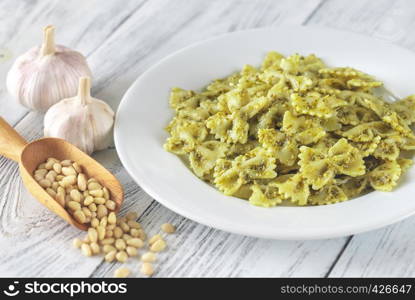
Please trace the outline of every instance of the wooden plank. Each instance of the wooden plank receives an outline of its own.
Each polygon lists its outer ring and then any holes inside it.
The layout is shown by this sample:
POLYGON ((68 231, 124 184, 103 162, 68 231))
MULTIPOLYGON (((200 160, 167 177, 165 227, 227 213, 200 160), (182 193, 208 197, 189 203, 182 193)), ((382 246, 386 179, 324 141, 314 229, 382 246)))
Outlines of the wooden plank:
MULTIPOLYGON (((348 276, 357 277, 396 277, 400 276, 407 277, 415 277, 415 264, 413 260, 413 253, 415 249, 415 242, 413 238, 413 229, 415 225, 415 218, 412 217, 404 221, 375 231, 354 236, 331 271, 329 276, 336 277, 348 276)), ((403 0, 395 1, 384 0, 378 1, 349 1, 334 0, 326 1, 310 20, 309 24, 322 25, 362 33, 393 42, 415 51, 415 37, 412 32, 413 22, 415 15, 415 7, 412 1, 403 0)), ((391 62, 395 58, 391 57, 391 62)))
POLYGON ((3 0, 0 4, 0 19, 2 23, 0 30, 0 83, 0 113, 10 124, 16 124, 28 111, 25 107, 21 106, 7 93, 5 81, 7 73, 15 59, 30 48, 41 43, 43 27, 49 24, 56 25, 56 42, 77 50, 87 56, 95 50, 134 12, 146 1, 124 1, 121 7, 118 0, 109 0, 104 2, 97 0, 85 1, 81 0, 65 1, 64 5, 61 1, 52 0, 40 1, 25 1, 3 0))

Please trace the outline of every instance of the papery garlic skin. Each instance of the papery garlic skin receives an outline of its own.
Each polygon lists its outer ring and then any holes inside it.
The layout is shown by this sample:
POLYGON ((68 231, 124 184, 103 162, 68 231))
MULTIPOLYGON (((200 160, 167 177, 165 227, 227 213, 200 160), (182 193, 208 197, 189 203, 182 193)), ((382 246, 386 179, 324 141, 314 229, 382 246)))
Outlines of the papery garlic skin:
POLYGON ((48 108, 62 99, 75 96, 77 91, 78 81, 81 76, 91 76, 91 71, 84 56, 80 53, 63 46, 54 44, 53 37, 53 27, 49 26, 45 28, 45 38, 52 39, 52 41, 47 41, 41 46, 33 47, 25 53, 17 58, 7 75, 7 88, 10 94, 22 105, 30 109, 41 111, 46 111, 48 108), (45 43, 48 42, 48 51, 45 50, 45 43))
POLYGON ((108 148, 112 141, 112 132, 114 121, 114 112, 108 104, 101 100, 89 96, 89 78, 80 78, 80 89, 78 96, 62 100, 51 107, 47 112, 44 119, 44 135, 48 137, 56 137, 64 139, 88 154, 98 150, 102 150, 108 148), (80 98, 85 97, 84 101, 80 98), (80 96, 83 92, 84 96, 80 96))

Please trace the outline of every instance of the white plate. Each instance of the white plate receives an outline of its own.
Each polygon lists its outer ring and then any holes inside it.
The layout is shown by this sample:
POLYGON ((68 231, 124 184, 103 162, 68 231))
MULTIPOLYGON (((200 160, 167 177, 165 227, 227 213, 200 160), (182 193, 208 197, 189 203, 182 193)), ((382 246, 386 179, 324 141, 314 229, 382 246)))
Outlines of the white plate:
POLYGON ((186 48, 167 57, 139 77, 125 95, 118 109, 115 127, 115 142, 121 161, 129 173, 140 186, 155 199, 170 209, 186 217, 206 225, 230 232, 252 236, 277 239, 321 239, 349 235, 378 228, 406 218, 415 212, 415 185, 408 181, 415 179, 415 167, 410 170, 397 189, 389 193, 375 192, 340 204, 311 207, 286 207, 264 208, 256 207, 241 199, 225 196, 199 179, 174 155, 165 151, 162 146, 168 134, 163 130, 173 115, 168 106, 169 88, 177 86, 187 89, 201 89, 213 79, 226 76, 248 63, 258 65, 268 51, 275 50, 287 55, 295 53, 306 54, 314 53, 331 66, 351 66, 376 76, 399 96, 405 96, 415 92, 415 56, 412 52, 384 42, 355 34, 315 27, 277 27, 238 32, 211 39, 186 48))

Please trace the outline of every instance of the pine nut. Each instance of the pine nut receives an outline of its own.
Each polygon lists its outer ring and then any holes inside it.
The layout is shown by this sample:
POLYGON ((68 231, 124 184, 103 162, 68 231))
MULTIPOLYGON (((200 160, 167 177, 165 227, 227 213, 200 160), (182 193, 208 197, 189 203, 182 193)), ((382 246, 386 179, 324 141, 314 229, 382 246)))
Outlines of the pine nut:
POLYGON ((129 220, 136 220, 138 218, 138 214, 135 212, 128 212, 126 216, 126 219, 129 220))
POLYGON ((138 232, 139 232, 139 236, 138 237, 143 240, 143 241, 147 239, 147 236, 145 232, 141 229, 139 229, 138 232))
POLYGON ((120 262, 124 262, 127 261, 128 257, 128 254, 124 251, 120 251, 115 255, 116 259, 120 262))
POLYGON ((60 187, 58 187, 57 190, 56 200, 58 201, 60 205, 64 207, 65 205, 65 192, 64 188, 60 187))
POLYGON ((141 236, 139 234, 139 230, 137 229, 132 228, 131 230, 130 228, 130 235, 133 237, 137 237, 141 236))
POLYGON ((164 240, 160 239, 156 241, 150 246, 150 250, 153 252, 159 252, 163 251, 166 247, 167 246, 164 240))
POLYGON ((102 186, 94 179, 96 181, 94 181, 89 182, 88 180, 88 189, 91 193, 92 190, 101 190, 102 188, 102 186))
POLYGON ((74 175, 77 175, 77 173, 73 167, 71 166, 67 167, 62 167, 62 174, 66 176, 72 175, 76 176, 74 175))
POLYGON ((44 179, 44 175, 40 174, 35 174, 34 177, 37 182, 39 182, 39 181, 44 179))
POLYGON ((100 226, 103 226, 105 228, 107 226, 108 222, 108 217, 107 216, 103 217, 100 221, 100 226))
POLYGON ((114 231, 114 237, 117 238, 121 238, 123 234, 123 230, 119 227, 115 227, 113 231, 114 231))
POLYGON ((96 243, 98 240, 98 233, 96 229, 94 228, 89 228, 88 231, 88 237, 90 241, 96 243))
POLYGON ((115 250, 108 252, 105 256, 104 258, 106 262, 110 262, 114 261, 115 257, 117 253, 117 251, 115 250))
POLYGON ((117 219, 116 225, 117 224, 118 225, 123 222, 126 222, 126 218, 124 217, 120 217, 118 218, 117 219))
POLYGON ((123 222, 122 221, 119 225, 123 231, 127 233, 128 231, 129 233, 130 228, 127 223, 123 222))
POLYGON ((110 200, 106 200, 105 204, 108 209, 113 211, 113 209, 114 211, 116 207, 116 203, 114 201, 110 200))
POLYGON ((48 172, 48 170, 44 169, 38 169, 34 171, 34 175, 39 175, 46 176, 46 175, 48 172))
POLYGON ((108 211, 106 207, 107 206, 102 205, 98 205, 97 209, 97 213, 98 219, 100 219, 108 215, 108 211))
POLYGON ((115 236, 114 235, 114 234, 113 230, 109 230, 107 229, 105 233, 105 237, 108 238, 115 236))
POLYGON ((80 191, 85 191, 87 187, 86 177, 85 174, 81 173, 79 175, 78 173, 77 180, 77 185, 80 191))
POLYGON ((57 175, 57 173, 53 170, 51 170, 46 174, 45 179, 47 179, 52 182, 54 182, 57 175))
POLYGON ((92 177, 88 179, 87 183, 89 184, 91 182, 97 182, 97 180, 93 177, 92 177))
POLYGON ((94 198, 92 196, 88 196, 84 198, 83 204, 84 206, 88 206, 94 202, 94 198))
POLYGON ((106 201, 104 198, 100 197, 96 197, 95 199, 94 197, 94 203, 96 203, 98 205, 104 205, 106 201))
POLYGON ((166 224, 162 224, 161 227, 162 231, 164 231, 166 233, 171 234, 175 232, 176 230, 176 229, 173 225, 169 223, 164 223, 166 224))
POLYGON ((86 217, 91 219, 92 217, 92 212, 86 207, 82 207, 82 210, 86 217))
POLYGON ((115 241, 115 239, 113 238, 107 238, 100 241, 101 246, 102 245, 110 245, 114 243, 115 241))
POLYGON ((45 169, 50 170, 52 169, 55 162, 56 161, 50 160, 48 161, 47 161, 45 165, 45 169))
POLYGON ((135 248, 131 246, 127 246, 126 249, 127 254, 131 257, 139 255, 138 254, 137 248, 135 248))
POLYGON ((62 182, 63 187, 67 187, 72 185, 76 183, 76 179, 77 180, 75 175, 68 175, 70 176, 66 176, 61 180, 61 184, 62 182))
POLYGON ((95 203, 90 203, 92 204, 88 205, 88 207, 91 211, 92 212, 96 212, 97 211, 97 207, 95 203))
POLYGON ((57 183, 56 181, 52 183, 51 187, 56 193, 59 186, 60 187, 58 183, 58 181, 57 183))
POLYGON ((137 238, 131 238, 126 241, 127 245, 132 246, 136 248, 141 248, 144 246, 144 242, 141 239, 137 238))
POLYGON ((116 224, 116 216, 114 212, 110 212, 108 216, 108 223, 111 224, 116 224))
POLYGON ((55 180, 59 182, 60 181, 65 177, 62 175, 57 175, 55 179, 55 180))
POLYGON ((156 260, 156 254, 152 252, 148 252, 144 253, 141 257, 141 260, 144 262, 155 262, 156 260))
POLYGON ((54 163, 52 167, 54 171, 58 174, 60 174, 62 170, 62 165, 58 162, 56 163, 54 163))
POLYGON ((67 207, 72 210, 75 211, 81 210, 81 206, 80 203, 79 203, 75 201, 70 201, 67 203, 67 207))
POLYGON ((123 234, 122 236, 122 240, 123 239, 126 241, 133 238, 133 237, 128 234, 123 234))
POLYGON ((127 223, 130 228, 139 229, 141 228, 141 226, 138 222, 131 220, 130 219, 127 223))
POLYGON ((46 163, 42 163, 38 166, 38 170, 42 169, 46 169, 45 168, 46 163))
POLYGON ((109 230, 114 230, 116 226, 115 224, 108 224, 106 229, 109 230))
POLYGON ((51 183, 52 184, 50 180, 46 179, 42 179, 38 181, 39 185, 44 188, 46 188, 51 187, 51 183))
POLYGON ((83 243, 81 246, 81 250, 83 255, 88 256, 92 256, 92 251, 91 247, 87 244, 83 243))
POLYGON ((56 198, 56 192, 51 188, 47 188, 46 191, 52 198, 56 198))
MULTIPOLYGON (((75 219, 77 221, 82 224, 86 222, 86 217, 82 211, 80 210, 78 210, 74 212, 73 216, 75 219)), ((76 201, 75 203, 77 203, 76 201)))
POLYGON ((76 248, 80 248, 82 244, 82 242, 79 238, 75 238, 73 241, 73 246, 76 248))
POLYGON ((154 244, 156 241, 162 239, 161 235, 159 234, 154 235, 152 238, 150 238, 148 242, 150 246, 151 245, 154 244))
POLYGON ((103 197, 107 200, 111 199, 110 198, 110 195, 109 190, 105 187, 103 187, 103 197))
POLYGON ((82 171, 82 170, 78 163, 77 162, 73 162, 72 165, 73 169, 78 173, 81 173, 82 171))
POLYGON ((100 225, 97 228, 98 235, 98 239, 102 241, 103 240, 104 240, 106 232, 105 227, 100 225))
POLYGON ((100 253, 101 251, 100 247, 96 242, 92 242, 90 245, 90 247, 92 251, 93 254, 95 255, 100 253))
POLYGON ((125 278, 129 276, 130 272, 131 271, 127 268, 119 268, 115 270, 114 275, 115 278, 125 278))
POLYGON ((92 218, 91 222, 90 222, 92 227, 97 228, 99 225, 99 220, 96 218, 92 218))
POLYGON ((104 245, 103 248, 102 247, 104 253, 108 253, 112 251, 115 251, 116 253, 116 248, 111 245, 104 245))
POLYGON ((117 239, 115 242, 115 247, 119 250, 124 250, 126 248, 126 244, 124 240, 122 239, 117 239))
POLYGON ((103 198, 103 191, 101 190, 89 190, 89 194, 94 197, 96 197, 96 199, 99 198, 104 199, 104 204, 105 202, 105 198, 103 198))
POLYGON ((77 202, 81 202, 82 198, 82 194, 77 190, 76 189, 72 189, 70 192, 70 195, 71 199, 77 202))
POLYGON ((143 263, 140 270, 143 275, 149 276, 153 275, 154 271, 153 265, 150 263, 146 262, 144 263, 143 263))
POLYGON ((61 160, 61 165, 64 167, 68 167, 72 165, 72 161, 70 160, 63 160, 62 162, 61 160))

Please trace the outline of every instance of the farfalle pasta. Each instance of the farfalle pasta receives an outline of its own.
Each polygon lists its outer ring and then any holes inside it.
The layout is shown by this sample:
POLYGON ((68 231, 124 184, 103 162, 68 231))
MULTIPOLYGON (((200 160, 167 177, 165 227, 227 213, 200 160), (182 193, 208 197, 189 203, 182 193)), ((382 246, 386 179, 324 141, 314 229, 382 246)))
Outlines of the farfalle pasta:
POLYGON ((330 68, 314 55, 304 56, 297 54, 286 57, 276 52, 269 52, 260 67, 246 65, 242 69, 226 78, 215 80, 200 92, 173 88, 170 97, 170 106, 175 112, 175 116, 166 128, 170 136, 164 145, 165 149, 181 157, 199 178, 214 186, 225 195, 231 195, 248 200, 253 206, 270 207, 287 204, 296 205, 326 205, 345 201, 374 190, 390 191, 398 184, 401 177, 412 165, 412 160, 408 158, 409 150, 415 150, 415 136, 410 126, 415 122, 415 94, 390 104, 373 92, 383 84, 371 76, 352 68, 330 68))

